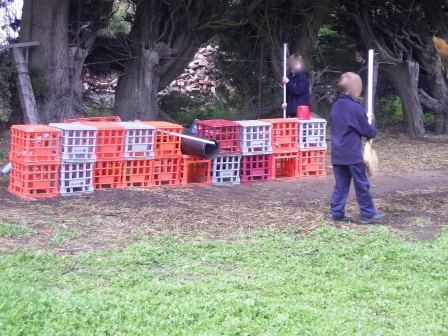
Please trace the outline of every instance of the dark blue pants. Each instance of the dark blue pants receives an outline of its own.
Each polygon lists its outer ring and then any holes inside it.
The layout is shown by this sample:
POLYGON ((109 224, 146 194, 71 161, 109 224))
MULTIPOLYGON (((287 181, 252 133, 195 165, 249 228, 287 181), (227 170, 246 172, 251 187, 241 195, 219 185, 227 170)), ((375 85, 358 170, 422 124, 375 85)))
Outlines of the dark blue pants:
POLYGON ((369 190, 370 184, 366 175, 364 163, 359 164, 347 165, 333 165, 334 173, 336 184, 331 200, 331 208, 330 212, 333 217, 337 219, 342 219, 345 215, 345 207, 347 199, 348 199, 351 180, 353 178, 357 201, 360 208, 360 217, 371 217, 375 214, 375 210, 372 197, 369 190))

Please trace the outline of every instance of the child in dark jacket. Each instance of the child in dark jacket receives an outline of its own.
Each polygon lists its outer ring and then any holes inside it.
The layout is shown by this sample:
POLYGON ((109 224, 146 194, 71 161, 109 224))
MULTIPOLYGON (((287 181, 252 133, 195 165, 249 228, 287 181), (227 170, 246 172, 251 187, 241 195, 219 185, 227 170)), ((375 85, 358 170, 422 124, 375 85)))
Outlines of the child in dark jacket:
POLYGON ((286 85, 286 104, 281 104, 284 111, 286 108, 286 113, 287 117, 296 117, 297 111, 298 106, 310 106, 310 84, 306 75, 304 71, 303 59, 299 54, 295 54, 289 57, 288 63, 288 67, 290 74, 282 78, 282 82, 286 85))
POLYGON ((366 175, 362 152, 362 137, 369 139, 376 138, 376 128, 368 123, 368 119, 366 113, 361 104, 356 101, 360 96, 362 89, 362 80, 357 74, 348 72, 342 75, 339 81, 338 87, 341 93, 339 99, 335 103, 332 108, 330 116, 331 122, 331 136, 332 140, 331 157, 336 184, 331 200, 331 207, 329 221, 350 221, 345 215, 345 206, 349 193, 352 178, 354 183, 358 204, 360 208, 360 224, 371 224, 379 222, 385 215, 385 213, 376 213, 371 195, 369 190, 370 184, 366 175))

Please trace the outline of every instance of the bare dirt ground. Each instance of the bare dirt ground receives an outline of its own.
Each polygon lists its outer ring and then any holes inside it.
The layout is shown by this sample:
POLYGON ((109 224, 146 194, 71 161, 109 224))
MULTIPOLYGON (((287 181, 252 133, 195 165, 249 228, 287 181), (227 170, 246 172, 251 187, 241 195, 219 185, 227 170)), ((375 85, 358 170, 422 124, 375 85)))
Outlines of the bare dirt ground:
MULTIPOLYGON (((274 228, 294 231, 299 236, 323 224, 328 212, 328 201, 333 188, 333 177, 329 162, 327 178, 220 187, 171 188, 161 189, 120 189, 101 191, 82 197, 63 197, 29 200, 19 198, 7 192, 9 176, 0 176, 0 223, 17 224, 32 230, 26 234, 0 234, 0 255, 16 249, 32 248, 64 254, 69 254, 106 248, 121 248, 133 242, 144 241, 156 235, 169 233, 183 235, 185 239, 198 240, 207 238, 228 240, 255 230, 274 228)), ((382 133, 374 142, 380 161, 380 172, 371 180, 372 190, 378 210, 386 211, 388 215, 384 225, 404 239, 434 240, 439 233, 448 227, 448 157, 447 152, 448 136, 427 136, 421 139, 412 139, 403 134, 382 133)), ((0 135, 0 165, 7 162, 9 134, 0 135)), ((347 215, 355 219, 359 216, 353 190, 347 206, 347 215)), ((364 230, 371 230, 373 226, 361 226, 354 221, 348 224, 333 224, 343 229, 355 227, 364 230)))

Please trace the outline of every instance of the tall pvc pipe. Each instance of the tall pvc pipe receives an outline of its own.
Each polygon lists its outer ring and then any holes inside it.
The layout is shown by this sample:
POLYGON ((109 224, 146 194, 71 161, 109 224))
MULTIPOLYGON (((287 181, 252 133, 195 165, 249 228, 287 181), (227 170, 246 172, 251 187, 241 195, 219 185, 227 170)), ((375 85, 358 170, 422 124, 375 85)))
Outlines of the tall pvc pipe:
POLYGON ((372 123, 373 111, 373 79, 374 57, 374 50, 370 49, 368 53, 368 88, 367 86, 368 92, 367 113, 369 123, 371 124, 372 123))
POLYGON ((264 44, 262 41, 261 46, 260 60, 259 73, 259 81, 258 104, 258 119, 262 118, 261 117, 261 109, 262 91, 262 87, 263 67, 263 60, 264 48, 264 44))
MULTIPOLYGON (((286 43, 284 43, 284 47, 283 64, 283 76, 286 77, 287 75, 287 58, 288 44, 286 43)), ((286 104, 286 84, 284 84, 283 87, 283 104, 286 104)), ((284 109, 283 112, 283 118, 286 118, 286 109, 284 109)))

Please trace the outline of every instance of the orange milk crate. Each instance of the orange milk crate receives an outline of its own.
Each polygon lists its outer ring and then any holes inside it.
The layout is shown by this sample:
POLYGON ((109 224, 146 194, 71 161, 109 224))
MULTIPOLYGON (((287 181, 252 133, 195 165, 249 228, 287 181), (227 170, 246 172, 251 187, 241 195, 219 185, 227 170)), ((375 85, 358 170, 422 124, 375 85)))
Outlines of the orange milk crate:
POLYGON ((123 161, 124 159, 124 144, 126 132, 126 128, 122 126, 109 122, 92 122, 87 121, 81 123, 87 125, 93 127, 97 129, 96 148, 95 152, 97 161, 110 161, 114 160, 123 161))
POLYGON ((64 120, 64 123, 83 122, 121 122, 121 120, 119 116, 102 116, 98 117, 88 117, 84 118, 68 119, 64 120))
POLYGON ((241 152, 240 135, 241 137, 241 125, 236 122, 220 119, 215 120, 201 120, 196 123, 197 130, 196 134, 199 136, 215 140, 219 143, 219 149, 220 147, 219 155, 222 156, 236 154, 240 154, 241 152))
POLYGON ((182 157, 180 156, 169 156, 165 157, 157 157, 153 160, 152 175, 151 173, 152 182, 153 187, 178 187, 182 185, 182 167, 181 163, 182 157))
POLYGON ((60 130, 51 126, 43 125, 15 125, 11 127, 11 143, 10 160, 29 164, 58 163, 60 160, 60 130))
POLYGON ((211 179, 211 160, 195 156, 183 155, 181 162, 181 185, 184 186, 210 185, 212 184, 211 179))
POLYGON ((299 123, 297 119, 287 118, 288 119, 278 118, 273 119, 259 119, 262 121, 268 122, 273 125, 272 132, 272 147, 274 153, 291 152, 299 150, 298 135, 298 127, 299 123))
POLYGON ((274 153, 272 163, 272 180, 295 180, 299 179, 298 170, 298 156, 299 154, 297 150, 293 152, 285 153, 274 153))
POLYGON ((120 188, 122 187, 123 169, 123 161, 96 161, 94 167, 94 176, 93 183, 94 189, 109 189, 120 188))
POLYGON ((124 187, 138 187, 145 188, 152 187, 152 169, 154 161, 149 159, 142 160, 125 160, 123 168, 123 178, 122 182, 124 187))
POLYGON ((272 166, 273 154, 259 154, 255 155, 243 155, 241 161, 241 184, 250 184, 258 182, 268 182, 272 181, 272 166))
POLYGON ((176 156, 181 156, 181 137, 170 134, 173 133, 182 134, 184 128, 180 125, 172 123, 160 121, 138 121, 144 124, 152 126, 156 128, 156 131, 154 137, 154 151, 155 157, 176 156))
POLYGON ((298 176, 301 178, 305 178, 326 177, 326 156, 327 150, 313 150, 311 151, 305 151, 299 152, 297 163, 298 161, 297 170, 298 176))
POLYGON ((18 196, 25 198, 55 197, 59 195, 58 185, 59 175, 59 162, 36 164, 27 164, 15 161, 11 162, 10 182, 8 191, 18 196))

